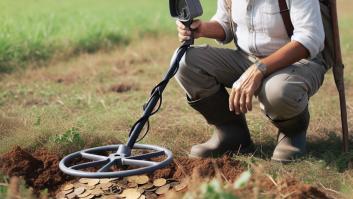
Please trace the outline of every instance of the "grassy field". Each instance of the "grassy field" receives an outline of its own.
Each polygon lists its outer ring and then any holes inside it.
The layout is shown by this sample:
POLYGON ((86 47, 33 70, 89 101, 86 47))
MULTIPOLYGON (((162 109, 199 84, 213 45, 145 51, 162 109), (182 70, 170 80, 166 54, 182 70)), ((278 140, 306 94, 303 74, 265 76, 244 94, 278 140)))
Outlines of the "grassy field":
MULTIPOLYGON (((44 62, 43 66, 0 75, 0 154, 10 150, 13 146, 18 145, 24 148, 33 149, 44 147, 63 154, 75 151, 81 148, 126 141, 131 126, 141 114, 142 106, 147 99, 151 88, 157 83, 168 67, 169 59, 178 44, 174 31, 174 22, 168 17, 167 1, 157 1, 153 3, 145 1, 104 1, 100 2, 91 0, 61 1, 7 1, 0 1, 0 6, 7 9, 0 13, 0 70, 5 71, 13 67, 23 67, 34 61, 36 66, 40 62, 49 60, 56 56, 72 59, 62 61, 44 62), (100 49, 108 49, 119 43, 119 46, 109 51, 96 51, 100 49), (78 52, 75 57, 71 56, 71 52, 78 52)), ((236 157, 247 165, 251 163, 260 165, 275 179, 283 175, 291 175, 304 182, 348 196, 353 195, 353 149, 347 154, 342 155, 340 151, 340 125, 338 99, 330 70, 320 92, 311 99, 310 109, 312 117, 309 129, 309 152, 303 161, 287 165, 273 163, 269 161, 275 142, 276 132, 259 110, 257 101, 254 111, 248 114, 248 123, 258 151, 252 156, 242 156, 236 157)), ((203 119, 186 105, 184 94, 173 80, 164 93, 165 98, 161 111, 151 119, 151 131, 142 142, 161 145, 173 150, 176 156, 185 156, 192 145, 208 138, 213 130, 205 124, 203 119)), ((353 91, 353 45, 352 36, 353 6, 349 0, 339 0, 343 52, 346 65, 346 81, 348 100, 349 124, 353 127, 353 91)), ((214 9, 210 1, 203 1, 207 10, 205 17, 209 17, 214 9)), ((202 39, 199 43, 210 42, 202 39)))
MULTIPOLYGON (((100 49, 109 49, 118 45, 126 45, 130 40, 142 37, 146 35, 157 35, 164 32, 170 32, 174 31, 174 26, 169 16, 168 5, 168 1, 162 0, 156 0, 152 2, 141 0, 130 1, 126 0, 108 0, 104 1, 92 0, 76 0, 72 1, 68 0, 59 1, 51 0, 22 0, 18 1, 4 0, 0 2, 1 11, 0 15, 0 72, 8 72, 19 67, 25 67, 29 64, 33 64, 37 65, 53 58, 53 57, 66 58, 81 52, 86 52, 93 53, 100 49)), ((215 2, 205 1, 203 6, 211 8, 214 7, 215 2)), ((212 10, 208 8, 205 17, 209 17, 212 10)))

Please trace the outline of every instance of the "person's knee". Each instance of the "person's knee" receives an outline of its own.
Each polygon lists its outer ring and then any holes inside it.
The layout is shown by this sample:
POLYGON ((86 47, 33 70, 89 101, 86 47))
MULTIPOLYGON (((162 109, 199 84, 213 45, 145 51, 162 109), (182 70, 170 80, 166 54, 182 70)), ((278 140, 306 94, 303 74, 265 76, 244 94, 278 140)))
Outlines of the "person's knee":
POLYGON ((181 80, 182 82, 182 79, 187 77, 189 73, 188 71, 189 69, 188 65, 185 60, 186 56, 186 53, 182 58, 179 63, 179 67, 177 72, 175 76, 176 80, 180 82, 181 80))
POLYGON ((192 79, 193 77, 193 72, 191 71, 195 70, 195 65, 197 65, 197 58, 199 53, 200 53, 199 49, 190 47, 192 48, 190 48, 188 49, 185 54, 182 58, 179 63, 179 68, 175 76, 176 80, 182 83, 184 79, 192 79))
POLYGON ((286 120, 294 117, 302 112, 306 107, 308 103, 308 96, 306 88, 304 83, 298 82, 274 81, 268 82, 264 84, 260 92, 259 96, 259 100, 261 104, 261 108, 265 113, 271 120, 286 120))

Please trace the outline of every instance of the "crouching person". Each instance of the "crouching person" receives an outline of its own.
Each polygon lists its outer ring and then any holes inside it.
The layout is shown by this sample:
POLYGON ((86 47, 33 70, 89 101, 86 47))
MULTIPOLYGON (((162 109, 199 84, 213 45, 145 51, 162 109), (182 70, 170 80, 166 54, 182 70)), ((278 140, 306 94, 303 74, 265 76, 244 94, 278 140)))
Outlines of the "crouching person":
POLYGON ((310 97, 316 93, 322 84, 327 70, 320 53, 324 46, 325 37, 318 0, 242 0, 231 2, 231 0, 218 0, 217 14, 209 21, 196 20, 191 26, 192 32, 177 20, 177 26, 180 41, 188 40, 192 34, 197 38, 203 37, 215 39, 224 44, 234 41, 237 47, 236 49, 217 48, 206 45, 190 47, 180 63, 180 67, 176 76, 177 80, 186 93, 189 105, 205 117, 207 122, 215 127, 215 131, 213 135, 207 142, 193 146, 190 155, 197 157, 206 157, 217 156, 230 152, 248 152, 253 145, 246 121, 245 114, 252 109, 253 98, 257 97, 260 102, 260 106, 264 113, 278 129, 277 145, 273 153, 272 160, 284 162, 291 161, 303 155, 305 151, 306 139, 306 134, 309 122, 308 102, 310 97), (288 14, 293 25, 292 30, 284 21, 283 14, 288 14), (226 92, 226 87, 231 89, 231 93, 226 92))

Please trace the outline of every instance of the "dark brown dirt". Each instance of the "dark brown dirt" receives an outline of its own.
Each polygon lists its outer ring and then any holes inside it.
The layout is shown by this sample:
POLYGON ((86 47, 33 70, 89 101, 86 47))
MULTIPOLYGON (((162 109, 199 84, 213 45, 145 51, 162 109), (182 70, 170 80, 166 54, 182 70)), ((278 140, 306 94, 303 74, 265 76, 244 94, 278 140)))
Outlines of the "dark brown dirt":
MULTIPOLYGON (((218 176, 221 179, 225 179, 229 183, 233 183, 244 170, 241 166, 239 161, 235 160, 233 158, 225 156, 225 157, 214 159, 191 159, 186 157, 176 158, 170 167, 156 171, 150 177, 155 178, 171 178, 179 180, 185 178, 185 177, 210 178, 218 176)), ((253 173, 250 181, 246 187, 235 191, 233 190, 234 194, 242 197, 239 198, 261 198, 266 195, 266 198, 275 198, 281 195, 285 198, 301 199, 312 198, 328 199, 329 197, 323 192, 317 188, 300 182, 289 176, 284 177, 284 179, 280 181, 276 185, 263 173, 258 171, 253 173)), ((198 184, 203 182, 196 182, 194 188, 198 189, 198 184)), ((194 185, 190 185, 191 190, 194 185)))
POLYGON ((307 185, 302 185, 298 187, 298 186, 293 187, 293 192, 294 192, 291 198, 302 199, 302 198, 311 199, 311 198, 313 199, 318 198, 323 199, 327 199, 331 198, 329 197, 324 193, 318 189, 318 188, 307 185))
MULTIPOLYGON (((9 176, 22 176, 28 186, 33 188, 35 194, 39 195, 40 190, 48 189, 51 197, 59 187, 59 186, 72 179, 60 171, 58 165, 60 160, 60 156, 43 149, 38 150, 33 153, 29 153, 19 147, 15 147, 13 150, 5 154, 0 157, 0 171, 9 176)), ((188 177, 207 178, 220 177, 220 179, 226 179, 227 182, 233 182, 245 170, 241 167, 240 162, 230 157, 225 157, 214 159, 192 159, 185 157, 175 158, 174 162, 167 168, 156 171, 149 176, 153 179, 160 178, 172 178, 178 180, 188 177)), ((251 179, 245 188, 236 190, 232 190, 235 194, 244 198, 258 198, 258 196, 265 196, 269 198, 274 198, 278 196, 283 196, 287 198, 301 199, 302 198, 329 198, 326 194, 317 188, 304 184, 290 177, 285 177, 280 181, 274 182, 264 174, 260 172, 254 172, 251 179)))
POLYGON ((329 198, 326 194, 319 190, 318 188, 304 184, 299 183, 294 179, 287 178, 281 182, 282 190, 282 192, 289 193, 293 193, 289 196, 292 198, 298 199, 305 198, 317 198, 324 199, 329 198))
POLYGON ((0 169, 5 175, 12 176, 22 176, 28 186, 34 188, 35 192, 40 190, 47 189, 51 192, 55 191, 57 188, 59 186, 69 179, 69 177, 63 174, 59 169, 58 164, 59 166, 60 157, 43 149, 35 151, 32 155, 19 147, 15 147, 13 150, 5 154, 0 157, 0 169))
POLYGON ((55 82, 62 84, 68 85, 74 83, 78 80, 79 80, 79 76, 77 72, 73 72, 68 74, 62 75, 60 76, 55 78, 55 82))
POLYGON ((135 88, 133 85, 124 83, 118 83, 120 84, 115 84, 110 86, 109 91, 113 92, 122 93, 127 92, 135 88))
POLYGON ((30 154, 23 150, 19 147, 15 147, 13 150, 3 155, 0 160, 1 164, 1 169, 6 175, 13 176, 27 176, 28 178, 32 178, 34 174, 36 173, 32 171, 35 171, 40 168, 43 168, 43 162, 35 158, 30 154))
POLYGON ((181 157, 174 160, 170 167, 163 169, 157 171, 153 173, 151 177, 155 179, 156 178, 167 178, 180 179, 194 175, 204 178, 210 178, 214 177, 218 174, 222 174, 222 177, 225 177, 228 181, 232 181, 244 170, 240 167, 239 162, 229 157, 225 156, 225 157, 214 159, 209 158, 205 159, 193 159, 185 157, 181 157))

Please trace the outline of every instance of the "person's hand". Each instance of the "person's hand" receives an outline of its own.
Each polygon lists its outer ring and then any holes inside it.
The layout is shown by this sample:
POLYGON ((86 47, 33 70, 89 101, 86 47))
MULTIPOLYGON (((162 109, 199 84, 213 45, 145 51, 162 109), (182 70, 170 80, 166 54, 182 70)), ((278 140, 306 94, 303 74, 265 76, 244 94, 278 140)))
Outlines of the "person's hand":
POLYGON ((176 22, 178 33, 179 41, 182 42, 191 39, 192 36, 196 39, 200 37, 201 37, 202 33, 202 21, 200 20, 194 20, 190 27, 192 30, 192 31, 181 22, 178 19, 176 22))
POLYGON ((254 65, 251 65, 243 74, 233 85, 230 96, 229 97, 229 107, 230 111, 234 111, 238 116, 241 113, 247 113, 247 112, 252 110, 252 99, 254 95, 257 90, 261 85, 264 76, 260 70, 254 65))

